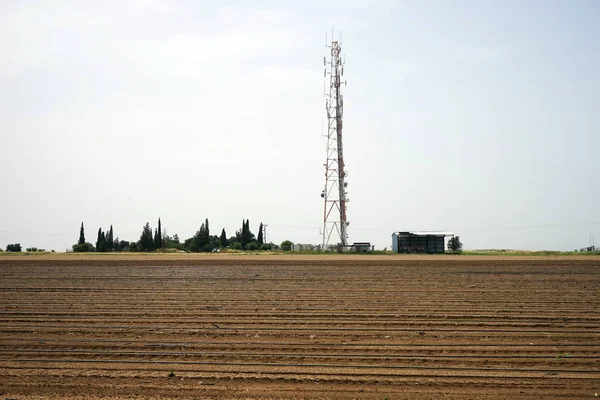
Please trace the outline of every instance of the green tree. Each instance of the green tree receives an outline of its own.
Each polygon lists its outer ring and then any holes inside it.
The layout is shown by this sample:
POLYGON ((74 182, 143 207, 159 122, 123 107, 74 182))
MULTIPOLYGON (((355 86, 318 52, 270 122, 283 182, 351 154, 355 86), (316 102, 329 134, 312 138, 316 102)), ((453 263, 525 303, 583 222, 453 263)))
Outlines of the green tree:
POLYGON ((453 236, 448 242, 448 250, 449 250, 455 253, 459 253, 463 251, 462 250, 463 245, 460 241, 460 240, 459 236, 453 236))
MULTIPOLYGON (((113 240, 113 246, 112 250, 116 252, 121 252, 122 250, 120 241, 118 237, 115 237, 113 240)), ((112 229, 112 226, 111 227, 112 229)))
POLYGON ((99 252, 104 252, 108 251, 108 245, 106 233, 100 228, 99 227, 98 234, 98 235, 96 243, 96 251, 99 252))
POLYGON ((84 229, 84 225, 82 221, 80 229, 79 239, 77 244, 80 245, 84 244, 86 243, 85 238, 84 229))
POLYGON ((209 245, 210 241, 209 223, 207 217, 202 225, 199 232, 200 233, 199 238, 198 244, 200 251, 208 252, 212 250, 209 245))
POLYGON ((153 237, 152 230, 148 222, 147 222, 143 228, 143 231, 140 237, 139 244, 139 251, 142 251, 149 252, 154 250, 154 241, 153 237))
POLYGON ((6 251, 9 252, 21 252, 22 250, 21 244, 17 243, 13 244, 8 244, 6 248, 6 251))
POLYGON ((158 227, 156 231, 155 230, 154 244, 154 248, 157 249, 162 248, 163 246, 162 231, 161 220, 159 217, 158 222, 158 227))
POLYGON ((228 243, 228 241, 226 235, 225 229, 223 227, 220 237, 220 247, 224 248, 227 247, 228 243))
POLYGON ((98 230, 96 244, 96 250, 97 252, 101 252, 103 251, 102 236, 102 231, 100 227, 98 230))
POLYGON ((183 245, 180 242, 179 235, 175 234, 171 237, 167 235, 163 238, 164 243, 164 247, 171 249, 183 249, 183 245))
POLYGON ((248 244, 255 241, 255 237, 254 235, 250 230, 249 224, 249 220, 243 220, 242 224, 242 228, 241 230, 236 232, 236 241, 240 242, 241 245, 243 249, 246 249, 247 244, 248 244))
POLYGON ((217 249, 221 247, 220 242, 221 244, 220 237, 216 235, 212 235, 209 237, 209 241, 210 251, 215 251, 215 249, 217 249))
POLYGON ((72 246, 73 252, 94 252, 95 250, 94 246, 91 243, 87 242, 82 244, 77 244, 72 246))
POLYGON ((259 232, 257 238, 257 243, 259 247, 263 244, 263 230, 264 228, 262 223, 261 221, 259 228, 259 232))
POLYGON ((106 251, 114 251, 115 249, 114 235, 113 231, 113 227, 111 224, 107 237, 106 251))
POLYGON ((185 243, 185 247, 190 251, 195 252, 205 251, 206 252, 212 251, 213 247, 210 244, 210 236, 209 232, 208 219, 206 219, 199 229, 192 238, 188 239, 185 243))
POLYGON ((290 240, 286 240, 282 242, 280 246, 282 251, 290 251, 292 248, 293 242, 289 241, 290 240))
POLYGON ((197 245, 195 242, 195 234, 194 236, 185 240, 183 245, 184 249, 190 252, 197 252, 197 245))

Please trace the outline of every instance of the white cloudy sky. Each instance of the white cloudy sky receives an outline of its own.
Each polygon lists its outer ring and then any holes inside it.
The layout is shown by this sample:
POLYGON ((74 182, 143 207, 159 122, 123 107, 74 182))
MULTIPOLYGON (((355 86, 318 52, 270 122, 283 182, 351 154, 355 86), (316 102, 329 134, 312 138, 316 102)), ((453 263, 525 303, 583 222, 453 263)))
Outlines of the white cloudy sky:
POLYGON ((591 232, 600 240, 600 78, 600 4, 596 1, 329 1, 102 1, 9 1, 0 2, 0 248, 11 242, 63 251, 77 240, 79 225, 84 220, 88 240, 94 242, 97 228, 112 225, 120 239, 138 239, 143 223, 161 218, 168 232, 187 239, 207 217, 215 234, 224 226, 231 236, 248 217, 255 232, 261 221, 269 225, 269 240, 319 243, 322 212, 324 141, 323 61, 326 30, 342 29, 348 86, 345 95, 345 156, 349 177, 350 241, 372 241, 379 249, 389 245, 393 230, 454 230, 469 248, 570 249, 587 246, 591 232))

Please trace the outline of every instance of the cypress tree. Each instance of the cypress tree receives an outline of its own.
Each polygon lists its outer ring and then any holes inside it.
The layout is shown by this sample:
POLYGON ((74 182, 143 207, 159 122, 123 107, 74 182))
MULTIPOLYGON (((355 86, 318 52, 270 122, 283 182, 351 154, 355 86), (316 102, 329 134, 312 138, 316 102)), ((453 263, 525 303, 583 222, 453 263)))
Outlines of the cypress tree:
POLYGON ((197 234, 198 251, 202 251, 203 247, 208 243, 208 236, 206 232, 206 227, 205 223, 203 223, 200 228, 197 234))
POLYGON ((245 248, 245 246, 247 243, 247 233, 246 222, 247 221, 243 220, 241 232, 240 242, 242 246, 242 248, 245 248))
POLYGON ((225 230, 223 227, 220 238, 220 244, 222 248, 227 247, 228 243, 225 230))
POLYGON ((202 250, 206 251, 207 249, 206 248, 210 243, 209 223, 208 218, 206 218, 204 223, 203 226, 204 228, 202 232, 202 250))
POLYGON ((152 230, 150 227, 148 222, 147 222, 144 227, 141 236, 140 235, 139 247, 141 251, 150 251, 154 250, 154 241, 153 237, 152 230))
POLYGON ((191 242, 187 245, 188 241, 186 241, 186 245, 190 251, 196 252, 207 251, 211 251, 212 249, 211 247, 209 250, 210 240, 208 222, 207 218, 192 238, 188 239, 191 242))
POLYGON ((205 227, 204 222, 199 229, 196 234, 196 238, 195 239, 197 247, 197 251, 201 251, 204 244, 203 241, 205 227))
POLYGON ((111 225, 108 233, 107 242, 107 251, 114 251, 115 246, 114 245, 113 226, 111 225))
POLYGON ((158 228, 155 237, 155 247, 156 249, 161 248, 163 247, 162 238, 162 231, 161 220, 159 216, 158 223, 158 228))
POLYGON ((83 221, 81 224, 79 237, 78 244, 79 245, 85 244, 85 239, 84 228, 83 221))
POLYGON ((103 233, 101 228, 99 228, 98 231, 96 245, 96 250, 97 252, 101 252, 105 251, 103 241, 104 233, 103 233))
POLYGON ((261 221, 259 228, 259 232, 257 238, 257 242, 259 246, 263 244, 263 225, 261 221))
POLYGON ((247 244, 252 242, 255 241, 255 238, 251 231, 250 232, 249 220, 247 220, 243 221, 240 243, 245 250, 247 244))
POLYGON ((102 231, 101 234, 101 250, 102 252, 106 252, 107 250, 107 240, 106 235, 104 231, 102 231))

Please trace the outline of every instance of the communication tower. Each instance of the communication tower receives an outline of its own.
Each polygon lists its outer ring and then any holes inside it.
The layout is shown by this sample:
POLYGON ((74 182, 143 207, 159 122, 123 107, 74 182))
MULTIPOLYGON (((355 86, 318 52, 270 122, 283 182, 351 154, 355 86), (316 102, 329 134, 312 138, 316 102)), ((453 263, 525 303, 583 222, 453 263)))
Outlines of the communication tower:
POLYGON ((326 43, 330 56, 324 58, 324 67, 327 125, 325 175, 325 187, 320 196, 324 199, 324 215, 322 235, 323 250, 327 248, 330 243, 346 246, 348 242, 347 228, 349 224, 347 217, 347 183, 345 179, 347 175, 344 164, 342 135, 343 121, 343 97, 342 90, 346 85, 346 80, 342 81, 344 73, 344 61, 341 56, 341 41, 332 40, 331 44, 326 43), (339 238, 339 242, 335 239, 339 238))

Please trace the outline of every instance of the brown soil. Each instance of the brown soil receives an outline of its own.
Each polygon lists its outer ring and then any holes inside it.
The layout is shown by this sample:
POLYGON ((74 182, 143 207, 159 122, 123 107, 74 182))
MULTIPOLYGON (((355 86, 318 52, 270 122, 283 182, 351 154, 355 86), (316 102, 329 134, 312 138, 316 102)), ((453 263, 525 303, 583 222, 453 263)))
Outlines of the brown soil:
POLYGON ((392 399, 593 398, 600 393, 600 258, 392 256, 292 256, 178 255, 100 256, 61 255, 0 257, 0 399, 101 398, 262 398, 361 398, 392 399))

